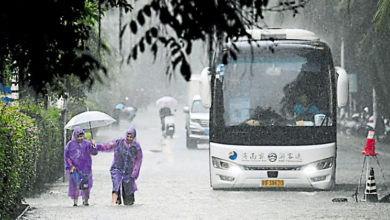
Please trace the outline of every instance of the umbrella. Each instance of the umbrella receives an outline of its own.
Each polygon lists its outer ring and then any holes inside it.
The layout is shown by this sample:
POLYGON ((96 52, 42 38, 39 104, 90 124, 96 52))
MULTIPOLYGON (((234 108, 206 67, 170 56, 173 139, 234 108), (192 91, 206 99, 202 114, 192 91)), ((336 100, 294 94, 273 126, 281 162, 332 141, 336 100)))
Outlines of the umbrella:
POLYGON ((156 101, 156 105, 160 106, 161 107, 171 107, 176 105, 177 104, 177 100, 174 98, 170 96, 165 96, 160 98, 156 101))
MULTIPOLYGON (((96 111, 88 111, 79 114, 70 119, 68 123, 66 124, 64 128, 67 129, 72 129, 77 126, 79 126, 84 129, 88 129, 106 126, 116 121, 115 119, 114 119, 110 116, 102 112, 96 111)), ((91 135, 93 139, 93 137, 92 130, 91 131, 91 135)))

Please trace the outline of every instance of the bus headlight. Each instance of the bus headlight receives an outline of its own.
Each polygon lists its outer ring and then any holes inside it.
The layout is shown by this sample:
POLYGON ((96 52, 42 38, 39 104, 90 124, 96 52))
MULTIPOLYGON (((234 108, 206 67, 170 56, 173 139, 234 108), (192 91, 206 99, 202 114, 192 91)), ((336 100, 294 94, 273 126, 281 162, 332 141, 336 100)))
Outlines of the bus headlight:
POLYGON ((334 159, 334 157, 330 157, 319 161, 314 162, 303 167, 303 171, 308 174, 314 173, 315 172, 319 170, 328 169, 333 167, 334 159))
POLYGON ((232 163, 228 162, 224 160, 219 159, 215 157, 212 157, 212 163, 214 168, 226 170, 232 171, 235 174, 241 173, 242 171, 240 167, 232 163))

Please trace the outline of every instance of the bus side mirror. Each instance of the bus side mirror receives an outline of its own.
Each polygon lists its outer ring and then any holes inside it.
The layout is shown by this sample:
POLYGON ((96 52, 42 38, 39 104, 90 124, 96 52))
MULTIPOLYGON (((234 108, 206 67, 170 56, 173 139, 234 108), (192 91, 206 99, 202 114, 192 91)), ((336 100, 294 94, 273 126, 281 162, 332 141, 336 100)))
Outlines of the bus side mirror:
POLYGON ((344 69, 340 67, 335 67, 336 71, 337 75, 338 73, 337 86, 337 101, 338 107, 343 107, 347 105, 349 88, 347 87, 349 86, 348 77, 346 72, 345 69, 344 69))
POLYGON ((199 88, 200 91, 199 92, 203 106, 206 108, 210 108, 211 106, 211 91, 210 80, 211 82, 209 67, 207 67, 203 69, 200 75, 199 88))

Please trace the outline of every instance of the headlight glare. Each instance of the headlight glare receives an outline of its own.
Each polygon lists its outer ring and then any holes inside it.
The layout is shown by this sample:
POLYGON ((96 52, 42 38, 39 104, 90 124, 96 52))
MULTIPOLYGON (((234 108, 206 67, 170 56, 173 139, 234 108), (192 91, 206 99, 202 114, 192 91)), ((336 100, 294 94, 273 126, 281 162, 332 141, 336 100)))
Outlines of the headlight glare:
POLYGON ((303 170, 306 174, 310 174, 314 173, 318 170, 314 164, 310 164, 306 166, 305 167, 303 170))
POLYGON ((232 163, 230 163, 226 161, 219 159, 215 157, 212 157, 212 163, 214 168, 222 169, 225 170, 229 170, 235 173, 240 173, 242 171, 240 167, 232 163))
POLYGON ((332 157, 318 161, 314 162, 303 167, 304 172, 309 174, 312 173, 317 172, 315 171, 321 170, 328 169, 333 167, 333 162, 334 158, 332 157))

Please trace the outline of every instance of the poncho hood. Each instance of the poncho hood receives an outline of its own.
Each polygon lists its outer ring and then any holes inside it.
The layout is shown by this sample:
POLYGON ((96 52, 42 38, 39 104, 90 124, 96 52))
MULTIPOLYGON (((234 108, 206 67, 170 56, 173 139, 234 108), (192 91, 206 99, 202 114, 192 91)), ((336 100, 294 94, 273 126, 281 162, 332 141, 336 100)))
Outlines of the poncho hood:
POLYGON ((74 129, 72 136, 72 141, 77 141, 77 138, 79 134, 84 134, 84 130, 80 127, 78 126, 77 125, 74 129))

